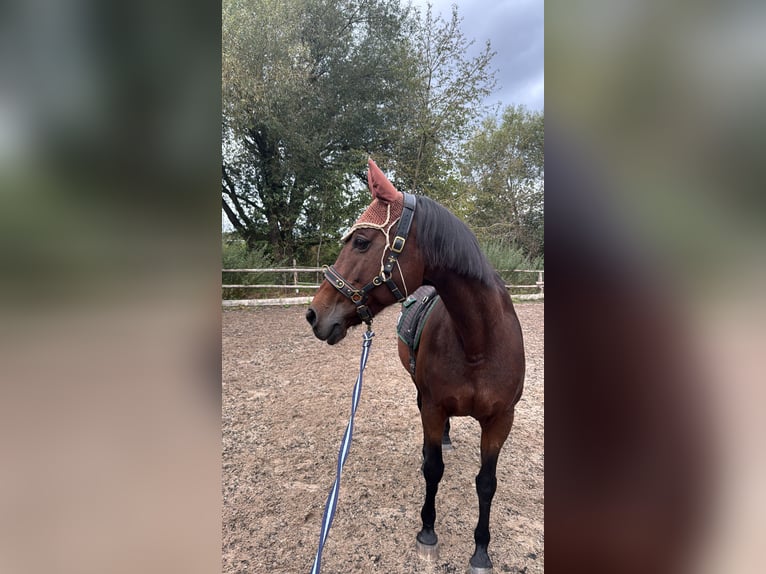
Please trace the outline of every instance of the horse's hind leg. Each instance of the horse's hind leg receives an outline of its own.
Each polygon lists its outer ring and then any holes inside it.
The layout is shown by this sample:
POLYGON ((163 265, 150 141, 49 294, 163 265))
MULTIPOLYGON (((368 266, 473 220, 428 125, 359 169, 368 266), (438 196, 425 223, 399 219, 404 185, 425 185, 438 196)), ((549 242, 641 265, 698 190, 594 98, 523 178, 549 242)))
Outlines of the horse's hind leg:
POLYGON ((424 457, 422 470, 426 484, 426 492, 425 501, 421 511, 422 527, 417 536, 418 552, 422 558, 435 559, 437 555, 437 544, 438 540, 434 528, 436 515, 435 502, 438 486, 443 474, 444 468, 441 442, 446 416, 423 408, 421 414, 423 424, 424 438, 423 453, 424 457))
POLYGON ((476 478, 476 487, 479 503, 479 519, 474 533, 475 543, 475 551, 469 562, 471 574, 481 574, 491 572, 493 566, 488 554, 488 547, 490 540, 489 522, 491 505, 497 487, 496 472, 497 462, 500 450, 508 435, 513 421, 513 411, 501 417, 497 417, 488 422, 481 423, 482 428, 481 445, 481 468, 476 478))
POLYGON ((454 448, 449 435, 450 431, 450 421, 448 416, 445 423, 441 442, 443 451, 449 451, 454 448))

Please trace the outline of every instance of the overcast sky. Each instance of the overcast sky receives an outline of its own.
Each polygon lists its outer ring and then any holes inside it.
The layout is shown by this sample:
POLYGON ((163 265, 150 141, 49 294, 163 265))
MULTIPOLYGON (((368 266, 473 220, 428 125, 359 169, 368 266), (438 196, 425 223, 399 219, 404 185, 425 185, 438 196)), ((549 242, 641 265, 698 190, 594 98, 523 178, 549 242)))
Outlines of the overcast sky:
MULTIPOLYGON (((458 14, 462 19, 462 30, 466 38, 475 41, 473 48, 479 53, 488 39, 496 54, 492 62, 497 72, 497 88, 487 101, 490 105, 501 101, 503 105, 522 104, 531 110, 542 111, 544 107, 544 0, 430 0, 434 14, 441 14, 444 20, 449 19, 452 5, 458 5, 458 14)), ((413 5, 424 8, 429 0, 412 0, 413 5)))

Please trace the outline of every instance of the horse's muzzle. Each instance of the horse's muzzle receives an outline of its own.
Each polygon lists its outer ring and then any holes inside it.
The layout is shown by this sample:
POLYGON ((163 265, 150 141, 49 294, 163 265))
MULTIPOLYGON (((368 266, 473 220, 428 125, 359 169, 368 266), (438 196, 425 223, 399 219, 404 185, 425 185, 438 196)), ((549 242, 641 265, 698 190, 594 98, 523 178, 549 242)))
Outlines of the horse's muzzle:
POLYGON ((323 321, 319 317, 314 309, 310 307, 306 313, 306 318, 311 326, 315 336, 319 339, 326 342, 331 345, 336 344, 344 338, 347 330, 344 324, 327 319, 323 321))

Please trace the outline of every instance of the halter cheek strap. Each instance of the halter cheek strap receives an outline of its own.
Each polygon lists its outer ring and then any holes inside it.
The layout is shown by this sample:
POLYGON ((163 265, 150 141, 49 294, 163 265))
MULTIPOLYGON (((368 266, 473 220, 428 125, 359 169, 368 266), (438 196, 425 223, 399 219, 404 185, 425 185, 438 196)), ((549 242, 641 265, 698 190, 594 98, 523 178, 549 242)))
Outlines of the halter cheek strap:
POLYGON ((416 205, 416 196, 408 193, 404 193, 404 207, 397 228, 397 233, 390 245, 390 252, 384 263, 379 277, 397 299, 401 303, 407 296, 401 292, 398 287, 392 279, 393 269, 405 245, 411 226, 414 216, 416 205))
POLYGON ((416 196, 404 192, 404 207, 397 228, 397 233, 389 247, 390 252, 383 263, 380 274, 360 289, 353 288, 332 265, 324 267, 324 275, 329 283, 353 302, 361 319, 369 326, 372 321, 372 315, 366 304, 370 291, 382 284, 386 285, 400 303, 406 298, 392 279, 393 269, 397 262, 399 256, 403 250, 413 221, 416 207, 416 196))

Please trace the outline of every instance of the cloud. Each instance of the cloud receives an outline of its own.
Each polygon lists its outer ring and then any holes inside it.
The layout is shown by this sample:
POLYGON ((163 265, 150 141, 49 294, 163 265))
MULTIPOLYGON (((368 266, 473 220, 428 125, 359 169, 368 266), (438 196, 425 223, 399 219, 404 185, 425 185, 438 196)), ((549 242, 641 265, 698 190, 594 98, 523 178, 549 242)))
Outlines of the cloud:
MULTIPOLYGON (((466 38, 475 40, 473 48, 478 54, 488 39, 496 54, 492 62, 497 70, 497 89, 486 101, 491 104, 501 101, 503 105, 522 104, 532 110, 542 110, 544 106, 544 6, 542 0, 507 0, 498 2, 485 0, 432 0, 433 12, 446 19, 450 14, 452 5, 457 4, 458 14, 462 19, 462 30, 466 38)), ((424 9, 429 0, 414 0, 413 5, 424 9)))

